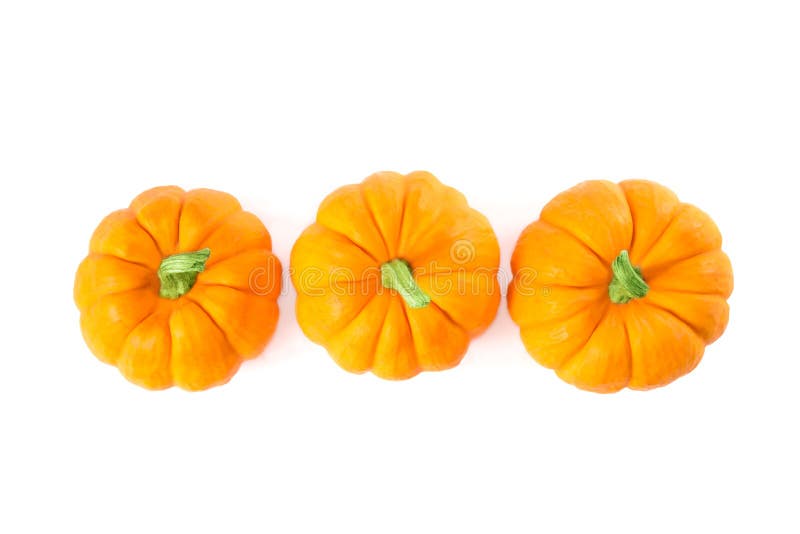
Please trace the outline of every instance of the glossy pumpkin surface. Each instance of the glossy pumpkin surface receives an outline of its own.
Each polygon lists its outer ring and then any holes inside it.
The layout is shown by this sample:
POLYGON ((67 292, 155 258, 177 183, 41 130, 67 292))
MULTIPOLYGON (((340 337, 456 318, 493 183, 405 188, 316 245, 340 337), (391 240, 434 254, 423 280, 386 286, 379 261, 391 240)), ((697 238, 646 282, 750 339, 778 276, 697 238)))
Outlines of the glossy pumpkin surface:
POLYGON ((511 260, 513 278, 508 291, 508 305, 512 319, 519 325, 525 348, 541 364, 554 370, 564 380, 582 389, 610 393, 624 388, 645 389, 663 386, 695 369, 707 347, 725 331, 729 314, 727 299, 734 288, 731 262, 721 249, 722 238, 717 227, 708 215, 692 205, 680 202, 673 192, 658 184, 640 179, 616 183, 590 180, 560 194, 545 206, 538 220, 525 228, 518 240, 511 260))
POLYGON ((174 385, 189 390, 200 390, 225 383, 235 374, 243 360, 259 356, 274 331, 278 317, 277 298, 280 292, 281 265, 271 251, 271 237, 257 216, 243 210, 237 200, 227 193, 206 189, 186 191, 172 186, 151 189, 137 196, 127 208, 113 212, 100 223, 90 240, 89 253, 77 270, 74 287, 74 299, 81 313, 80 321, 84 338, 91 351, 102 361, 116 366, 128 380, 149 389, 163 389, 174 385))
POLYGON ((359 184, 345 186, 333 192, 320 205, 315 222, 305 230, 294 245, 291 256, 291 277, 297 292, 296 316, 307 338, 323 346, 341 367, 356 374, 370 371, 385 379, 406 379, 421 372, 447 369, 459 364, 471 340, 487 328, 495 316, 500 298, 497 282, 499 251, 497 239, 486 217, 470 207, 461 193, 440 183, 432 174, 420 171, 406 175, 390 172, 375 173, 359 184))

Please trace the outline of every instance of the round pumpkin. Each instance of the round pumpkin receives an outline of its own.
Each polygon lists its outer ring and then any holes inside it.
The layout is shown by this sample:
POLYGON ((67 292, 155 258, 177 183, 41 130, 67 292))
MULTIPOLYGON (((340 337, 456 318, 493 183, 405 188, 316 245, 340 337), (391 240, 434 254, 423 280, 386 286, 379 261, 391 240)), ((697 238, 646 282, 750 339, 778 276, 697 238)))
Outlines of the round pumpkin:
POLYGON ((318 210, 315 223, 308 227, 295 243, 291 255, 291 278, 297 291, 296 316, 307 338, 325 347, 337 364, 354 374, 369 371, 385 379, 407 379, 421 372, 452 368, 460 362, 472 338, 484 331, 494 319, 500 299, 497 277, 500 247, 487 218, 469 206, 461 193, 440 183, 432 174, 420 171, 404 175, 392 172, 379 172, 354 185, 343 186, 325 198, 318 210))
POLYGON ((177 187, 156 187, 137 196, 128 208, 113 212, 101 221, 90 240, 89 253, 77 270, 74 287, 74 299, 81 313, 81 328, 87 345, 100 360, 116 366, 129 381, 149 389, 163 389, 174 385, 189 390, 200 390, 225 383, 236 373, 242 361, 260 354, 274 331, 278 317, 277 299, 281 283, 281 265, 271 251, 271 237, 257 216, 243 210, 237 200, 227 193, 206 189, 185 191, 177 187))
POLYGON ((695 369, 707 346, 722 334, 728 322, 729 309, 727 299, 733 290, 733 275, 729 259, 721 249, 722 239, 716 224, 699 208, 680 202, 671 190, 650 181, 632 180, 617 184, 606 181, 587 181, 558 195, 543 208, 539 219, 524 229, 516 245, 511 262, 513 277, 508 290, 508 305, 512 319, 519 325, 526 350, 542 365, 555 370, 562 379, 580 388, 598 392, 614 392, 626 387, 643 390, 663 386, 695 369))

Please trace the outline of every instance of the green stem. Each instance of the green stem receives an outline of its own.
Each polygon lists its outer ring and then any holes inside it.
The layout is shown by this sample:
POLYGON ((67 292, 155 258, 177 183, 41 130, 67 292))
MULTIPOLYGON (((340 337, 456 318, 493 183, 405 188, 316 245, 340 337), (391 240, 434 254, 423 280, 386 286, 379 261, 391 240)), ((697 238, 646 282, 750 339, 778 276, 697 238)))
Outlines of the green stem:
POLYGON ((394 259, 381 265, 381 280, 384 287, 395 290, 400 294, 409 308, 416 309, 426 307, 431 301, 430 297, 419 288, 414 279, 410 265, 405 260, 399 259, 394 259))
POLYGON ((627 250, 623 250, 619 255, 612 263, 611 268, 613 273, 613 277, 608 289, 609 296, 612 302, 616 304, 624 304, 636 298, 644 297, 649 292, 649 287, 642 277, 641 268, 632 265, 629 255, 627 250))
POLYGON ((163 259, 157 273, 161 284, 159 294, 162 298, 177 299, 186 293, 194 286, 198 274, 205 269, 205 264, 210 255, 210 248, 205 248, 197 251, 174 254, 163 259))

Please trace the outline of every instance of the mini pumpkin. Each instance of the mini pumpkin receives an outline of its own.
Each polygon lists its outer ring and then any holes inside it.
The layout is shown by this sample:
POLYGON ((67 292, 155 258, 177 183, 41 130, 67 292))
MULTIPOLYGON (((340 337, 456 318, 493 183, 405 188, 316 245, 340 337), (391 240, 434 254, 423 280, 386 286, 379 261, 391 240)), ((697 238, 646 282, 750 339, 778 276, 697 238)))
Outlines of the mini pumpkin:
POLYGON ((706 213, 691 205, 680 202, 673 192, 658 184, 640 179, 617 184, 606 181, 587 181, 560 194, 545 206, 538 220, 523 230, 512 256, 513 279, 508 289, 508 305, 512 319, 519 325, 526 349, 539 363, 554 370, 564 380, 580 388, 598 392, 613 392, 623 388, 646 389, 663 386, 695 369, 707 346, 722 334, 728 322, 729 309, 727 299, 733 290, 733 275, 729 258, 721 251, 722 238, 716 225, 706 213))
POLYGON ((274 331, 279 314, 276 300, 280 292, 281 265, 271 251, 271 237, 257 216, 243 210, 237 200, 229 194, 207 189, 183 190, 177 187, 156 187, 137 196, 128 208, 113 212, 100 223, 90 240, 89 254, 80 264, 75 278, 74 299, 81 313, 81 328, 87 345, 100 360, 116 366, 128 380, 149 389, 163 389, 174 385, 189 390, 200 390, 225 383, 235 374, 242 361, 260 354, 274 331))
POLYGON ((420 171, 404 175, 392 172, 379 172, 354 185, 343 186, 328 196, 319 207, 315 223, 308 227, 295 243, 291 255, 291 277, 297 292, 296 316, 307 338, 325 347, 339 366, 356 374, 370 371, 385 379, 407 379, 423 371, 444 370, 459 364, 471 340, 487 328, 497 312, 500 296, 497 283, 499 245, 487 218, 469 206, 461 193, 440 183, 432 174, 420 171))

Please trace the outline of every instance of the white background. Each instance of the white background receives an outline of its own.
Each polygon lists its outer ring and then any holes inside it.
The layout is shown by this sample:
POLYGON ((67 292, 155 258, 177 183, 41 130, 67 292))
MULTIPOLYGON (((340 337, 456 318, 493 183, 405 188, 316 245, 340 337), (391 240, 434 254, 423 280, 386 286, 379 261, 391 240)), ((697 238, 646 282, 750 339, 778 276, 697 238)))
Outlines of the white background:
POLYGON ((440 3, 406 1, 355 4, 288 2, 292 7, 240 2, 3 2, 0 6, 0 149, 3 335, 0 386, 0 526, 1 532, 679 532, 798 532, 798 462, 798 258, 796 182, 800 177, 800 19, 794 2, 642 2, 440 3), (285 290, 277 333, 261 358, 246 364, 228 385, 199 394, 139 390, 92 356, 82 341, 72 295, 73 275, 99 219, 154 185, 206 186, 232 192, 271 229, 277 254, 287 266, 290 248, 328 191, 381 170, 427 169, 458 189, 491 220, 500 239, 505 272, 516 237, 554 194, 584 179, 644 177, 662 182, 711 214, 722 230, 736 276, 730 325, 694 373, 660 390, 604 396, 575 390, 528 357, 503 304, 491 328, 474 342, 460 368, 399 383, 347 374, 303 336, 293 316, 294 290, 285 290))

